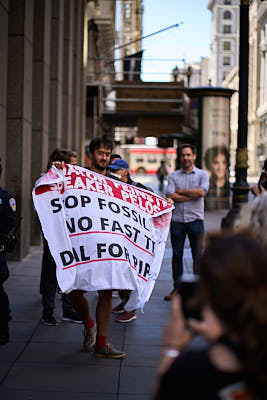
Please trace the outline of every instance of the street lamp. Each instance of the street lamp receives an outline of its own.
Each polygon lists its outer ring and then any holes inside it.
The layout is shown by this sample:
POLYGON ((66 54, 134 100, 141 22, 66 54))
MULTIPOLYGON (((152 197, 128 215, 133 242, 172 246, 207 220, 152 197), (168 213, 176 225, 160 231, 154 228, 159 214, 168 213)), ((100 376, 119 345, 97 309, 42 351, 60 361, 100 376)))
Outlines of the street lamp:
POLYGON ((248 201, 249 186, 247 182, 248 155, 247 146, 248 114, 248 89, 249 67, 249 0, 241 0, 240 5, 240 26, 239 49, 239 96, 238 119, 237 148, 236 155, 235 178, 235 182, 232 187, 233 195, 232 209, 229 212, 222 220, 222 228, 232 228, 234 221, 238 214, 241 206, 248 201))

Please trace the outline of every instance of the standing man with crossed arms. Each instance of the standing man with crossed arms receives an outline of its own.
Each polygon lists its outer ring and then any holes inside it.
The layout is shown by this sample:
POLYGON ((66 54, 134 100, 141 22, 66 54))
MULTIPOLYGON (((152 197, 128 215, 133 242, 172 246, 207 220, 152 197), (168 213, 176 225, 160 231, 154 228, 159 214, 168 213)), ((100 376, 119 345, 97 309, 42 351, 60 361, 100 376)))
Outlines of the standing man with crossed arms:
POLYGON ((202 244, 202 240, 204 232, 204 197, 207 193, 209 188, 209 177, 207 172, 195 166, 196 154, 196 147, 191 144, 182 144, 179 149, 179 155, 182 166, 182 168, 175 171, 168 177, 168 185, 166 191, 166 196, 172 199, 176 205, 173 211, 170 230, 173 253, 172 260, 172 270, 174 287, 170 294, 164 297, 165 300, 171 300, 172 296, 179 291, 180 279, 183 273, 183 253, 186 236, 188 236, 192 253, 193 261, 193 271, 196 275, 196 262, 201 253, 202 244))

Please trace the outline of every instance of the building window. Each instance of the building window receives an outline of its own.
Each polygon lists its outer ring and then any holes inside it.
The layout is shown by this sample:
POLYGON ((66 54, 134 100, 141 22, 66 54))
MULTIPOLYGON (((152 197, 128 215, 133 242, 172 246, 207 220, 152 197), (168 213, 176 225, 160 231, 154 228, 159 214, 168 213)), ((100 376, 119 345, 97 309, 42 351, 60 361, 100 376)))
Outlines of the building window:
POLYGON ((157 161, 157 159, 153 156, 148 156, 148 163, 156 163, 157 161))
POLYGON ((223 59, 223 65, 229 66, 230 64, 231 66, 230 61, 230 56, 224 56, 223 59))
POLYGON ((224 41, 223 44, 223 50, 226 51, 231 51, 231 42, 229 41, 224 41))
POLYGON ((224 5, 231 5, 232 4, 231 0, 224 0, 224 5))
POLYGON ((231 33, 231 25, 223 25, 223 33, 231 33))
POLYGON ((232 15, 230 11, 228 10, 226 11, 225 11, 223 15, 223 19, 226 19, 224 20, 228 19, 232 19, 232 15))

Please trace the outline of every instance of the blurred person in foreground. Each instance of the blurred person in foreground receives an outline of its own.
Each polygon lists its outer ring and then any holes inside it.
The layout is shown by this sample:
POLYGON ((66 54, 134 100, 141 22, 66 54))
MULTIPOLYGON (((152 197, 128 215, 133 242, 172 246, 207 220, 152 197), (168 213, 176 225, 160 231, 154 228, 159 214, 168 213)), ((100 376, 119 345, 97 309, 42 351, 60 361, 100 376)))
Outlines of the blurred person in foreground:
POLYGON ((190 399, 203 399, 207 400, 224 399, 241 399, 252 400, 267 398, 267 348, 266 344, 267 330, 267 284, 266 249, 247 232, 240 232, 235 234, 215 235, 210 237, 208 245, 199 263, 199 279, 194 303, 200 306, 202 320, 185 320, 181 305, 181 299, 179 295, 174 296, 172 304, 172 314, 164 335, 162 356, 158 369, 157 379, 155 385, 153 400, 190 399), (193 336, 199 334, 207 340, 207 347, 199 349, 191 349, 187 347, 193 336))
POLYGON ((258 184, 251 187, 251 192, 256 196, 260 195, 261 193, 267 191, 267 159, 265 159, 263 169, 262 167, 262 172, 259 179, 258 184))
MULTIPOLYGON (((6 345, 9 341, 9 322, 12 318, 10 314, 10 309, 8 296, 4 289, 4 282, 9 278, 9 272, 6 260, 6 251, 4 243, 2 243, 0 238, 0 345, 6 345)), ((0 186, 0 235, 7 235, 15 225, 16 213, 16 202, 13 196, 7 191, 0 186)), ((0 160, 0 178, 2 171, 1 157, 0 160)))
POLYGON ((235 222, 234 227, 235 231, 239 231, 245 229, 249 229, 256 239, 265 247, 267 252, 267 192, 263 192, 261 196, 257 196, 251 201, 246 204, 241 208, 239 216, 235 222))

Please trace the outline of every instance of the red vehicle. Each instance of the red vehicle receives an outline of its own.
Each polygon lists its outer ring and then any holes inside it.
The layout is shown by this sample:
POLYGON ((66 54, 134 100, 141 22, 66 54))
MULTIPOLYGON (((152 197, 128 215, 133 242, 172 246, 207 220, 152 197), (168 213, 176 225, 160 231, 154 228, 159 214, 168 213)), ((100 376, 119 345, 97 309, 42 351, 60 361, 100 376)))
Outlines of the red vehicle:
POLYGON ((166 166, 169 173, 173 172, 175 168, 177 153, 175 148, 161 148, 156 146, 146 145, 121 145, 117 151, 128 163, 130 167, 130 174, 156 174, 158 169, 161 164, 161 160, 164 160, 166 166))

